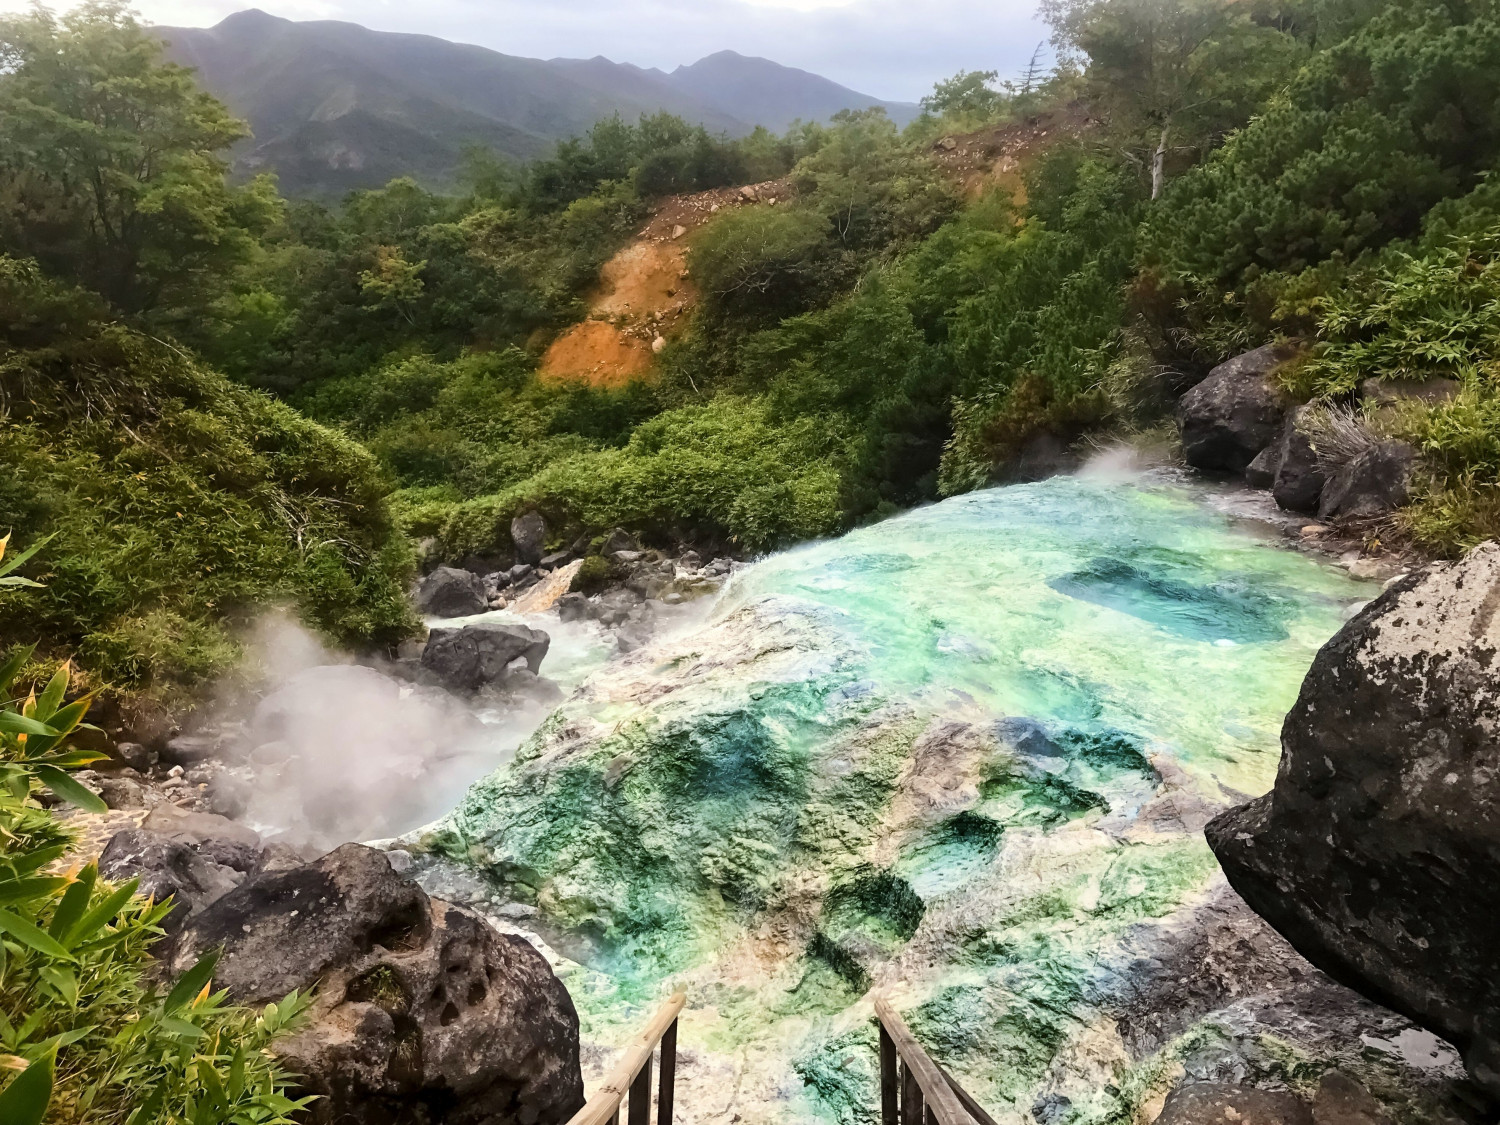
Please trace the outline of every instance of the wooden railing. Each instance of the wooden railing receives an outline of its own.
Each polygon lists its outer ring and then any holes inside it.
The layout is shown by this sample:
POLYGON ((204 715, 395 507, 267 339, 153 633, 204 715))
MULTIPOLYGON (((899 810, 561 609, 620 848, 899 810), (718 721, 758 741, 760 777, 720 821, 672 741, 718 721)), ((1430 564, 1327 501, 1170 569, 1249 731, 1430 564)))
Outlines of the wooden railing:
POLYGON ((672 1118, 676 1060, 677 1019, 685 1003, 685 993, 679 992, 669 998, 642 1031, 626 1048, 624 1054, 598 1091, 567 1125, 619 1125, 620 1108, 628 1093, 628 1125, 650 1125, 651 1099, 651 1066, 653 1053, 660 1043, 657 1107, 657 1125, 670 1125, 672 1118))
POLYGON ((990 1115, 940 1066, 920 1047, 901 1018, 883 997, 876 997, 874 1004, 880 1027, 881 1125, 997 1125, 990 1115))

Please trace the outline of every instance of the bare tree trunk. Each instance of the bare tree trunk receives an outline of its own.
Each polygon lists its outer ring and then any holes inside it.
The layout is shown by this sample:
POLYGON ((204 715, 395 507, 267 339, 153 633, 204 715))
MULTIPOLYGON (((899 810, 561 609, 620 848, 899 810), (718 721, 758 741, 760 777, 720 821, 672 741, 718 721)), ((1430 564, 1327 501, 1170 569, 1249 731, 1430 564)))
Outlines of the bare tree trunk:
POLYGON ((1165 162, 1168 151, 1168 146, 1170 131, 1170 123, 1163 127, 1160 137, 1159 144, 1154 154, 1152 173, 1152 193, 1151 197, 1153 201, 1159 198, 1163 190, 1165 178, 1165 162))

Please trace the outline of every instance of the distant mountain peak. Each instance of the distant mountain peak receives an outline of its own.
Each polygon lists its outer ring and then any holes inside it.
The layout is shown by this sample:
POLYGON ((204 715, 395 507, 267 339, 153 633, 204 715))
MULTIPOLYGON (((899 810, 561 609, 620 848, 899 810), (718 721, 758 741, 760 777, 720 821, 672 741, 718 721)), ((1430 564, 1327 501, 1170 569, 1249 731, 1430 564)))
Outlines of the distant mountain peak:
POLYGON ((584 133, 596 122, 617 113, 629 118, 665 110, 720 134, 743 135, 759 124, 780 132, 797 119, 822 120, 843 109, 883 105, 900 120, 915 114, 915 108, 880 101, 813 74, 725 49, 669 73, 606 59, 528 59, 427 36, 381 32, 339 21, 293 21, 253 8, 234 13, 208 29, 160 27, 174 60, 197 69, 200 81, 250 124, 255 137, 235 152, 240 172, 275 170, 288 194, 334 195, 408 174, 440 187, 453 181, 468 146, 479 144, 521 161, 543 155, 559 140, 584 133))

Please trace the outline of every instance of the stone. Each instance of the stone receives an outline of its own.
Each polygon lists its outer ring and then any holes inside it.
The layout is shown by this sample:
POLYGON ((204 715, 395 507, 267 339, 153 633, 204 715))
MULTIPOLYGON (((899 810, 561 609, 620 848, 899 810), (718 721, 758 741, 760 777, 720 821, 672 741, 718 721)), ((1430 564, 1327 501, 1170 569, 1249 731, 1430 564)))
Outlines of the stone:
POLYGON ((99 795, 110 809, 138 809, 146 806, 146 793, 139 776, 127 776, 123 775, 103 775, 98 778, 97 785, 99 795))
POLYGON ((212 813, 232 819, 243 816, 247 810, 253 790, 251 782, 232 773, 220 773, 209 781, 207 787, 207 800, 212 813))
POLYGON ((190 919, 204 908, 232 890, 242 881, 243 874, 200 854, 190 843, 137 827, 116 833, 105 846, 98 860, 100 876, 117 883, 139 878, 139 892, 161 902, 171 897, 176 905, 161 924, 166 935, 164 947, 153 949, 158 957, 170 958, 172 946, 190 919))
POLYGON ((1410 483, 1417 452, 1408 444, 1398 441, 1386 441, 1364 450, 1332 474, 1323 490, 1317 513, 1321 521, 1374 519, 1388 514, 1406 503, 1409 498, 1410 483))
POLYGON ((158 762, 158 754, 138 742, 124 741, 117 744, 115 748, 115 754, 117 758, 129 767, 143 774, 158 762))
POLYGON ((1194 1083, 1180 1087, 1169 1094, 1155 1125, 1315 1125, 1311 1110, 1299 1097, 1286 1091, 1274 1091, 1221 1083, 1194 1083))
POLYGON ((516 517, 512 520, 510 528, 511 537, 517 559, 522 562, 534 565, 540 562, 543 556, 548 527, 543 517, 538 512, 530 511, 516 517))
POLYGON ((1251 461, 1245 472, 1246 483, 1253 489, 1270 490, 1274 485, 1279 466, 1279 443, 1272 443, 1251 461))
POLYGON ((485 576, 484 580, 487 585, 498 591, 511 584, 512 580, 509 569, 489 573, 485 576))
POLYGON ((627 532, 620 528, 614 528, 602 544, 600 553, 607 557, 623 551, 639 552, 640 544, 627 532))
POLYGON ((256 876, 191 919, 173 959, 180 972, 210 948, 223 947, 214 982, 238 1002, 255 1006, 279 998, 292 988, 317 990, 304 1027, 272 1046, 284 1066, 301 1076, 305 1091, 319 1095, 308 1114, 309 1125, 329 1125, 334 1121, 411 1122, 435 1120, 503 1125, 560 1125, 584 1105, 577 1016, 569 996, 540 953, 520 936, 499 934, 470 910, 434 898, 393 871, 385 852, 350 843, 310 864, 256 876))
POLYGON ((1201 469, 1243 473, 1255 458, 1280 435, 1286 412, 1286 403, 1281 392, 1272 383, 1270 375, 1296 352, 1288 345, 1269 345, 1223 363, 1179 399, 1177 414, 1184 455, 1189 465, 1201 469))
POLYGON ((209 759, 217 753, 218 741, 216 737, 209 735, 179 735, 166 741, 162 757, 175 765, 190 766, 209 759))
POLYGON ((1006 480, 1023 483, 1037 482, 1075 471, 1080 465, 1080 460, 1060 437, 1050 433, 1039 433, 1030 438, 1002 473, 1006 480))
POLYGON ((1312 440, 1302 427, 1306 424, 1310 408, 1303 406, 1292 411, 1275 446, 1276 469, 1272 492, 1278 506, 1286 510, 1301 513, 1317 513, 1326 481, 1324 471, 1312 440))
POLYGON ((1408 1017, 1458 1047, 1475 1082, 1491 1096, 1500 1096, 1500 915, 1489 889, 1500 886, 1500 596, 1500 545, 1491 540, 1457 563, 1434 565, 1396 581, 1320 650, 1282 730, 1282 763, 1272 793, 1218 816, 1206 828, 1207 839, 1235 889, 1309 960, 1337 980, 1408 1017))
POLYGON ((551 644, 547 633, 518 624, 487 622, 458 629, 433 629, 422 657, 422 667, 433 674, 446 686, 465 692, 473 692, 484 686, 503 680, 508 665, 518 658, 524 658, 527 668, 536 674, 551 644))
POLYGON ((465 617, 485 612, 487 600, 482 579, 472 572, 452 567, 438 567, 423 579, 418 587, 415 598, 416 608, 424 615, 441 618, 465 617))
POLYGON ((693 571, 701 570, 703 565, 700 555, 695 551, 689 550, 680 555, 676 564, 684 570, 693 571))
POLYGON ((544 556, 539 563, 540 570, 551 571, 571 561, 571 552, 564 550, 544 556))
POLYGON ((652 339, 651 349, 654 354, 659 354, 664 351, 667 345, 667 341, 664 337, 657 335, 652 339))
POLYGON ((392 849, 385 852, 386 857, 395 873, 399 875, 408 875, 414 867, 414 861, 410 852, 403 849, 392 849))
POLYGON ((187 844, 200 854, 217 863, 243 873, 253 870, 258 866, 262 845, 259 834, 252 829, 218 814, 184 810, 170 804, 161 804, 152 809, 142 821, 141 828, 165 839, 187 844))
POLYGON ((509 574, 509 580, 511 584, 519 586, 524 584, 535 576, 535 568, 532 564, 520 563, 510 569, 509 574))

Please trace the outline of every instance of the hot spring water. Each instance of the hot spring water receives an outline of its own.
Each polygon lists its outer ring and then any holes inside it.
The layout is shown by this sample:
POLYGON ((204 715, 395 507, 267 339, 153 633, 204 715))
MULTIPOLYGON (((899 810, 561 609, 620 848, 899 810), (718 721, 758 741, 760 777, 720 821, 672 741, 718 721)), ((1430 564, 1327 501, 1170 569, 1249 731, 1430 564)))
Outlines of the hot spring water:
POLYGON ((1372 587, 1236 526, 1188 485, 1153 477, 1127 482, 1074 477, 971 494, 765 559, 739 574, 702 624, 594 672, 501 770, 476 785, 423 844, 479 871, 510 900, 537 908, 526 927, 549 948, 579 1007, 587 1042, 618 1045, 673 984, 689 988, 678 1104, 687 1120, 868 1120, 878 1105, 869 993, 886 990, 922 1041, 1001 1120, 1027 1120, 1040 1091, 1065 1091, 1071 1121, 1111 1120, 1150 1082, 1126 1055, 1106 1015, 1144 947, 1184 924, 1219 879, 1200 831, 1205 816, 1270 788, 1278 761, 1278 728, 1317 649, 1372 587))

